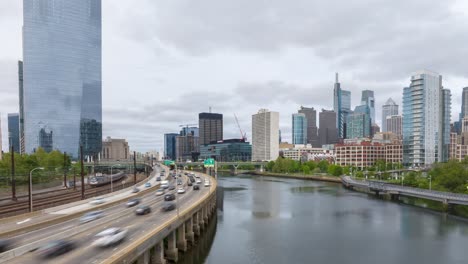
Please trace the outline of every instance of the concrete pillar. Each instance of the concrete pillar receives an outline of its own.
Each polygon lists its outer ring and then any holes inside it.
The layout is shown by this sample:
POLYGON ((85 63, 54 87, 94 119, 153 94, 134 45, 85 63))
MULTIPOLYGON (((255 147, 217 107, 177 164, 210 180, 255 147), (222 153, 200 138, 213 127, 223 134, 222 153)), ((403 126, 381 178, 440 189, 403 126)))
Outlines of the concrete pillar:
POLYGON ((155 245, 153 249, 153 253, 151 256, 151 263, 154 264, 166 264, 166 261, 164 257, 164 245, 162 240, 161 242, 155 245))
POLYGON ((188 242, 190 242, 193 246, 194 240, 194 233, 193 228, 194 230, 193 215, 186 223, 186 238, 188 242))
POLYGON ((202 206, 197 214, 198 216, 198 220, 200 231, 204 230, 204 224, 205 226, 204 218, 203 213, 204 215, 204 209, 202 206))
POLYGON ((199 223, 198 212, 197 212, 192 216, 193 222, 193 230, 195 235, 198 236, 200 235, 200 230, 199 223))
POLYGON ((178 260, 178 250, 176 246, 176 232, 174 231, 168 235, 168 249, 166 253, 167 257, 167 259, 173 261, 173 262, 177 262, 178 260))
POLYGON ((149 264, 150 258, 150 251, 148 250, 143 253, 143 254, 138 257, 137 264, 149 264))
POLYGON ((187 241, 185 237, 185 223, 182 223, 177 229, 177 247, 179 250, 184 252, 187 251, 187 241))
POLYGON ((204 216, 204 221, 205 225, 208 225, 208 211, 207 207, 209 206, 205 205, 202 207, 204 208, 203 213, 204 211, 203 218, 204 216))

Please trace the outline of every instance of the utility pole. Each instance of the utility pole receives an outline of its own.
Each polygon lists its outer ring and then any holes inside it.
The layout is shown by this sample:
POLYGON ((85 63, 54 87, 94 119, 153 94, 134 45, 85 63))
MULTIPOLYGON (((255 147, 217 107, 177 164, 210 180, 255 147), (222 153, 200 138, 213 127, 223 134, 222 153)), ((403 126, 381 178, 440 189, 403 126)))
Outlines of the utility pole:
POLYGON ((84 193, 85 189, 84 178, 84 169, 83 152, 83 147, 84 146, 80 145, 80 152, 81 170, 81 199, 83 200, 85 199, 85 195, 84 193))
POLYGON ((12 200, 15 201, 17 200, 16 195, 16 187, 15 174, 15 170, 14 153, 14 146, 11 146, 11 170, 12 180, 11 178, 12 184, 12 200))
POLYGON ((134 184, 138 183, 137 182, 136 173, 136 151, 134 151, 134 184))
POLYGON ((66 158, 66 152, 64 152, 64 165, 63 163, 64 171, 64 184, 65 188, 69 189, 68 188, 67 181, 67 169, 66 162, 67 158, 66 160, 67 156, 66 158))

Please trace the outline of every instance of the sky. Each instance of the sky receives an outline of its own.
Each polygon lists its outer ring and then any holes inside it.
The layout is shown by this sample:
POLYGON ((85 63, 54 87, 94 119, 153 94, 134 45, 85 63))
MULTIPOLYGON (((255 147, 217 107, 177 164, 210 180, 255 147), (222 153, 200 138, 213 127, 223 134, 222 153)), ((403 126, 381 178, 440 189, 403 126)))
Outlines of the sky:
MULTIPOLYGON (((460 111, 462 88, 468 86, 468 0, 356 0, 350 1, 328 0, 238 0, 234 1, 218 0, 102 0, 103 104, 103 137, 126 138, 132 150, 140 151, 163 150, 163 133, 179 132, 181 124, 198 124, 198 113, 211 111, 224 114, 224 138, 240 138, 240 133, 234 118, 235 113, 242 129, 251 140, 251 118, 261 107, 280 112, 280 127, 284 141, 291 141, 291 116, 300 106, 313 107, 318 110, 333 108, 333 87, 335 72, 339 72, 341 87, 352 92, 352 108, 360 104, 361 91, 367 89, 375 91, 377 124, 381 124, 381 107, 390 96, 401 106, 403 87, 408 86, 413 72, 423 69, 435 71, 443 76, 443 86, 452 91, 452 123, 460 111)), ((3 149, 7 150, 7 112, 18 112, 17 60, 22 58, 22 0, 1 0, 0 5, 0 104, 3 140, 3 149)))

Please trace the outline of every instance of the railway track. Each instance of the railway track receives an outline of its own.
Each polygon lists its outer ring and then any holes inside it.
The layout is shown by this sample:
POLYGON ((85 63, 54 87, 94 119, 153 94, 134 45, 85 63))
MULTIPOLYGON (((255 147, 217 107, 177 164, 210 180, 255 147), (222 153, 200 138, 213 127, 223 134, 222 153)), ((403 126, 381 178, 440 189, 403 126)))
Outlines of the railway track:
MULTIPOLYGON (((33 210, 35 211, 69 203, 81 200, 81 188, 77 186, 76 190, 71 189, 59 190, 61 193, 55 193, 59 191, 51 191, 52 195, 42 196, 49 192, 33 195, 33 210)), ((27 195, 21 196, 23 199, 0 206, 0 218, 16 215, 29 212, 29 200, 27 195)), ((109 184, 98 187, 93 187, 85 186, 85 199, 98 196, 105 194, 110 193, 110 189, 109 184)), ((133 181, 122 184, 121 182, 127 180, 124 179, 113 184, 113 190, 116 191, 129 187, 133 185, 133 181)), ((143 181, 146 177, 140 174, 137 178, 137 182, 143 181)))

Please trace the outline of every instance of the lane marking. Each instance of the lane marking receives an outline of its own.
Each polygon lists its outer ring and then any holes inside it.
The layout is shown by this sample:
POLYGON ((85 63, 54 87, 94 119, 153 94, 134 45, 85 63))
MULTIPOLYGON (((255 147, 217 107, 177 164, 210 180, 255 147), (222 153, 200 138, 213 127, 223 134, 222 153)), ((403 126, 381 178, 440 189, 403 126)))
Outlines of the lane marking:
POLYGON ((28 218, 22 221, 17 222, 16 224, 20 225, 21 224, 28 222, 32 219, 30 218, 28 218))

